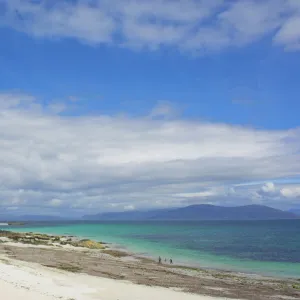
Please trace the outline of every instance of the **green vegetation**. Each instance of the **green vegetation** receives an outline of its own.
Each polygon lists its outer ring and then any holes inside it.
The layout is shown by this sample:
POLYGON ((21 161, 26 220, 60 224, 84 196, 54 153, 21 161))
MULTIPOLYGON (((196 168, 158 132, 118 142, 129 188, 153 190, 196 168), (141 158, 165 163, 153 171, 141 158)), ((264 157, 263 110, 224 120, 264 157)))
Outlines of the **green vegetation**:
POLYGON ((114 250, 104 250, 101 252, 109 255, 110 255, 114 257, 119 257, 119 258, 128 256, 128 253, 122 251, 114 250))
POLYGON ((73 241, 70 237, 60 236, 53 236, 45 234, 25 233, 20 233, 8 231, 0 230, 0 237, 5 237, 15 242, 34 245, 41 245, 50 246, 57 245, 55 246, 70 245, 76 247, 82 247, 90 249, 97 249, 102 250, 106 248, 103 243, 94 241, 88 239, 84 239, 79 241, 73 241))
POLYGON ((92 249, 105 249, 105 247, 102 243, 90 240, 85 239, 83 240, 82 240, 78 242, 73 242, 72 245, 76 247, 82 247, 92 249))
POLYGON ((300 290, 300 284, 296 284, 292 285, 293 288, 299 290, 300 290))
POLYGON ((223 273, 215 273, 217 274, 212 274, 213 277, 220 279, 227 279, 232 278, 230 279, 235 278, 237 277, 231 274, 223 273))
POLYGON ((81 272, 81 268, 80 267, 69 264, 62 263, 58 265, 43 265, 47 267, 54 268, 70 272, 75 273, 79 272, 80 270, 81 272))

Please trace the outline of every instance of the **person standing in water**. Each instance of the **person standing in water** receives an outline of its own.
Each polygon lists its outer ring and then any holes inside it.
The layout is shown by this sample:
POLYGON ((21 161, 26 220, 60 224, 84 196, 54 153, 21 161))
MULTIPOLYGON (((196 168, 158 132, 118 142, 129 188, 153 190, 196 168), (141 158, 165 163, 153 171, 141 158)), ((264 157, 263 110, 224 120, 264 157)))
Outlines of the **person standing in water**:
POLYGON ((170 264, 173 264, 173 260, 171 258, 170 260, 170 264))
POLYGON ((159 264, 161 264, 161 259, 160 255, 158 260, 159 264))

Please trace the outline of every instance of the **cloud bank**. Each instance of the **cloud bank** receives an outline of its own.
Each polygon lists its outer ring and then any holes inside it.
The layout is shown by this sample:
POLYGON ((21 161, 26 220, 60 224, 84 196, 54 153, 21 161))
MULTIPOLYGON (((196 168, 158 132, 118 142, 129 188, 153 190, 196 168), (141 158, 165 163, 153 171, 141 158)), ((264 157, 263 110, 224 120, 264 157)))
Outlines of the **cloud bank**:
POLYGON ((282 47, 286 50, 296 51, 300 49, 300 5, 298 0, 242 0, 238 1, 222 0, 84 0, 39 1, 19 0, 0 0, 1 27, 11 28, 37 38, 58 39, 66 38, 93 45, 103 44, 134 49, 148 49, 153 50, 164 47, 202 54, 213 51, 218 51, 234 47, 242 47, 267 37, 271 44, 282 47))
MULTIPOLYGON (((44 108, 34 96, 15 94, 0 94, 0 207, 15 212, 67 212, 77 213, 158 207, 179 206, 194 203, 209 203, 231 205, 250 203, 258 203, 278 206, 287 208, 299 202, 300 192, 299 185, 272 183, 279 178, 288 178, 298 176, 300 172, 300 129, 278 131, 270 131, 225 124, 185 120, 178 118, 157 118, 153 111, 161 112, 161 106, 150 111, 148 115, 136 118, 101 115, 72 117, 61 114, 61 109, 56 110, 51 103, 44 108), (262 182, 254 185, 250 182, 262 182)), ((67 110, 69 103, 55 105, 67 110)), ((164 105, 163 112, 168 111, 164 105)))

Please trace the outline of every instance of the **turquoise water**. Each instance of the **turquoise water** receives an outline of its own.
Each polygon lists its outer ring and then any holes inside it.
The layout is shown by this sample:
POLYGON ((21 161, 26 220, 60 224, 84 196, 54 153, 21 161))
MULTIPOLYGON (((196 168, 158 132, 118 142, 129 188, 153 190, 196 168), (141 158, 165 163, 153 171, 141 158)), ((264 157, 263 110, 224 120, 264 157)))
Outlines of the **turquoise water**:
POLYGON ((227 221, 215 222, 109 222, 87 223, 81 222, 54 224, 50 223, 34 223, 26 227, 10 228, 16 231, 28 231, 62 235, 72 235, 116 244, 129 250, 140 254, 153 257, 172 258, 175 263, 185 264, 199 267, 220 269, 282 277, 295 277, 300 278, 300 220, 289 220, 285 221, 247 221, 233 222, 227 221))

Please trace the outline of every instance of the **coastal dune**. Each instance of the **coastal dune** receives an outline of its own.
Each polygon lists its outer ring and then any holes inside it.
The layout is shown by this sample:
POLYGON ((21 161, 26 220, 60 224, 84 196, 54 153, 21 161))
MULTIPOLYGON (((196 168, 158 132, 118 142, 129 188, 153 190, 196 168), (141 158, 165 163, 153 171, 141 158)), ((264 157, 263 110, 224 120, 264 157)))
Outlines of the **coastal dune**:
POLYGON ((182 300, 212 300, 220 298, 183 293, 175 290, 157 287, 149 287, 141 285, 137 285, 129 282, 91 276, 83 274, 75 274, 55 269, 50 269, 37 264, 17 261, 5 257, 1 257, 0 268, 0 296, 7 300, 18 300, 22 299, 35 300, 52 300, 56 299, 67 300, 93 300, 97 299, 106 300, 158 300, 163 299, 182 300))

